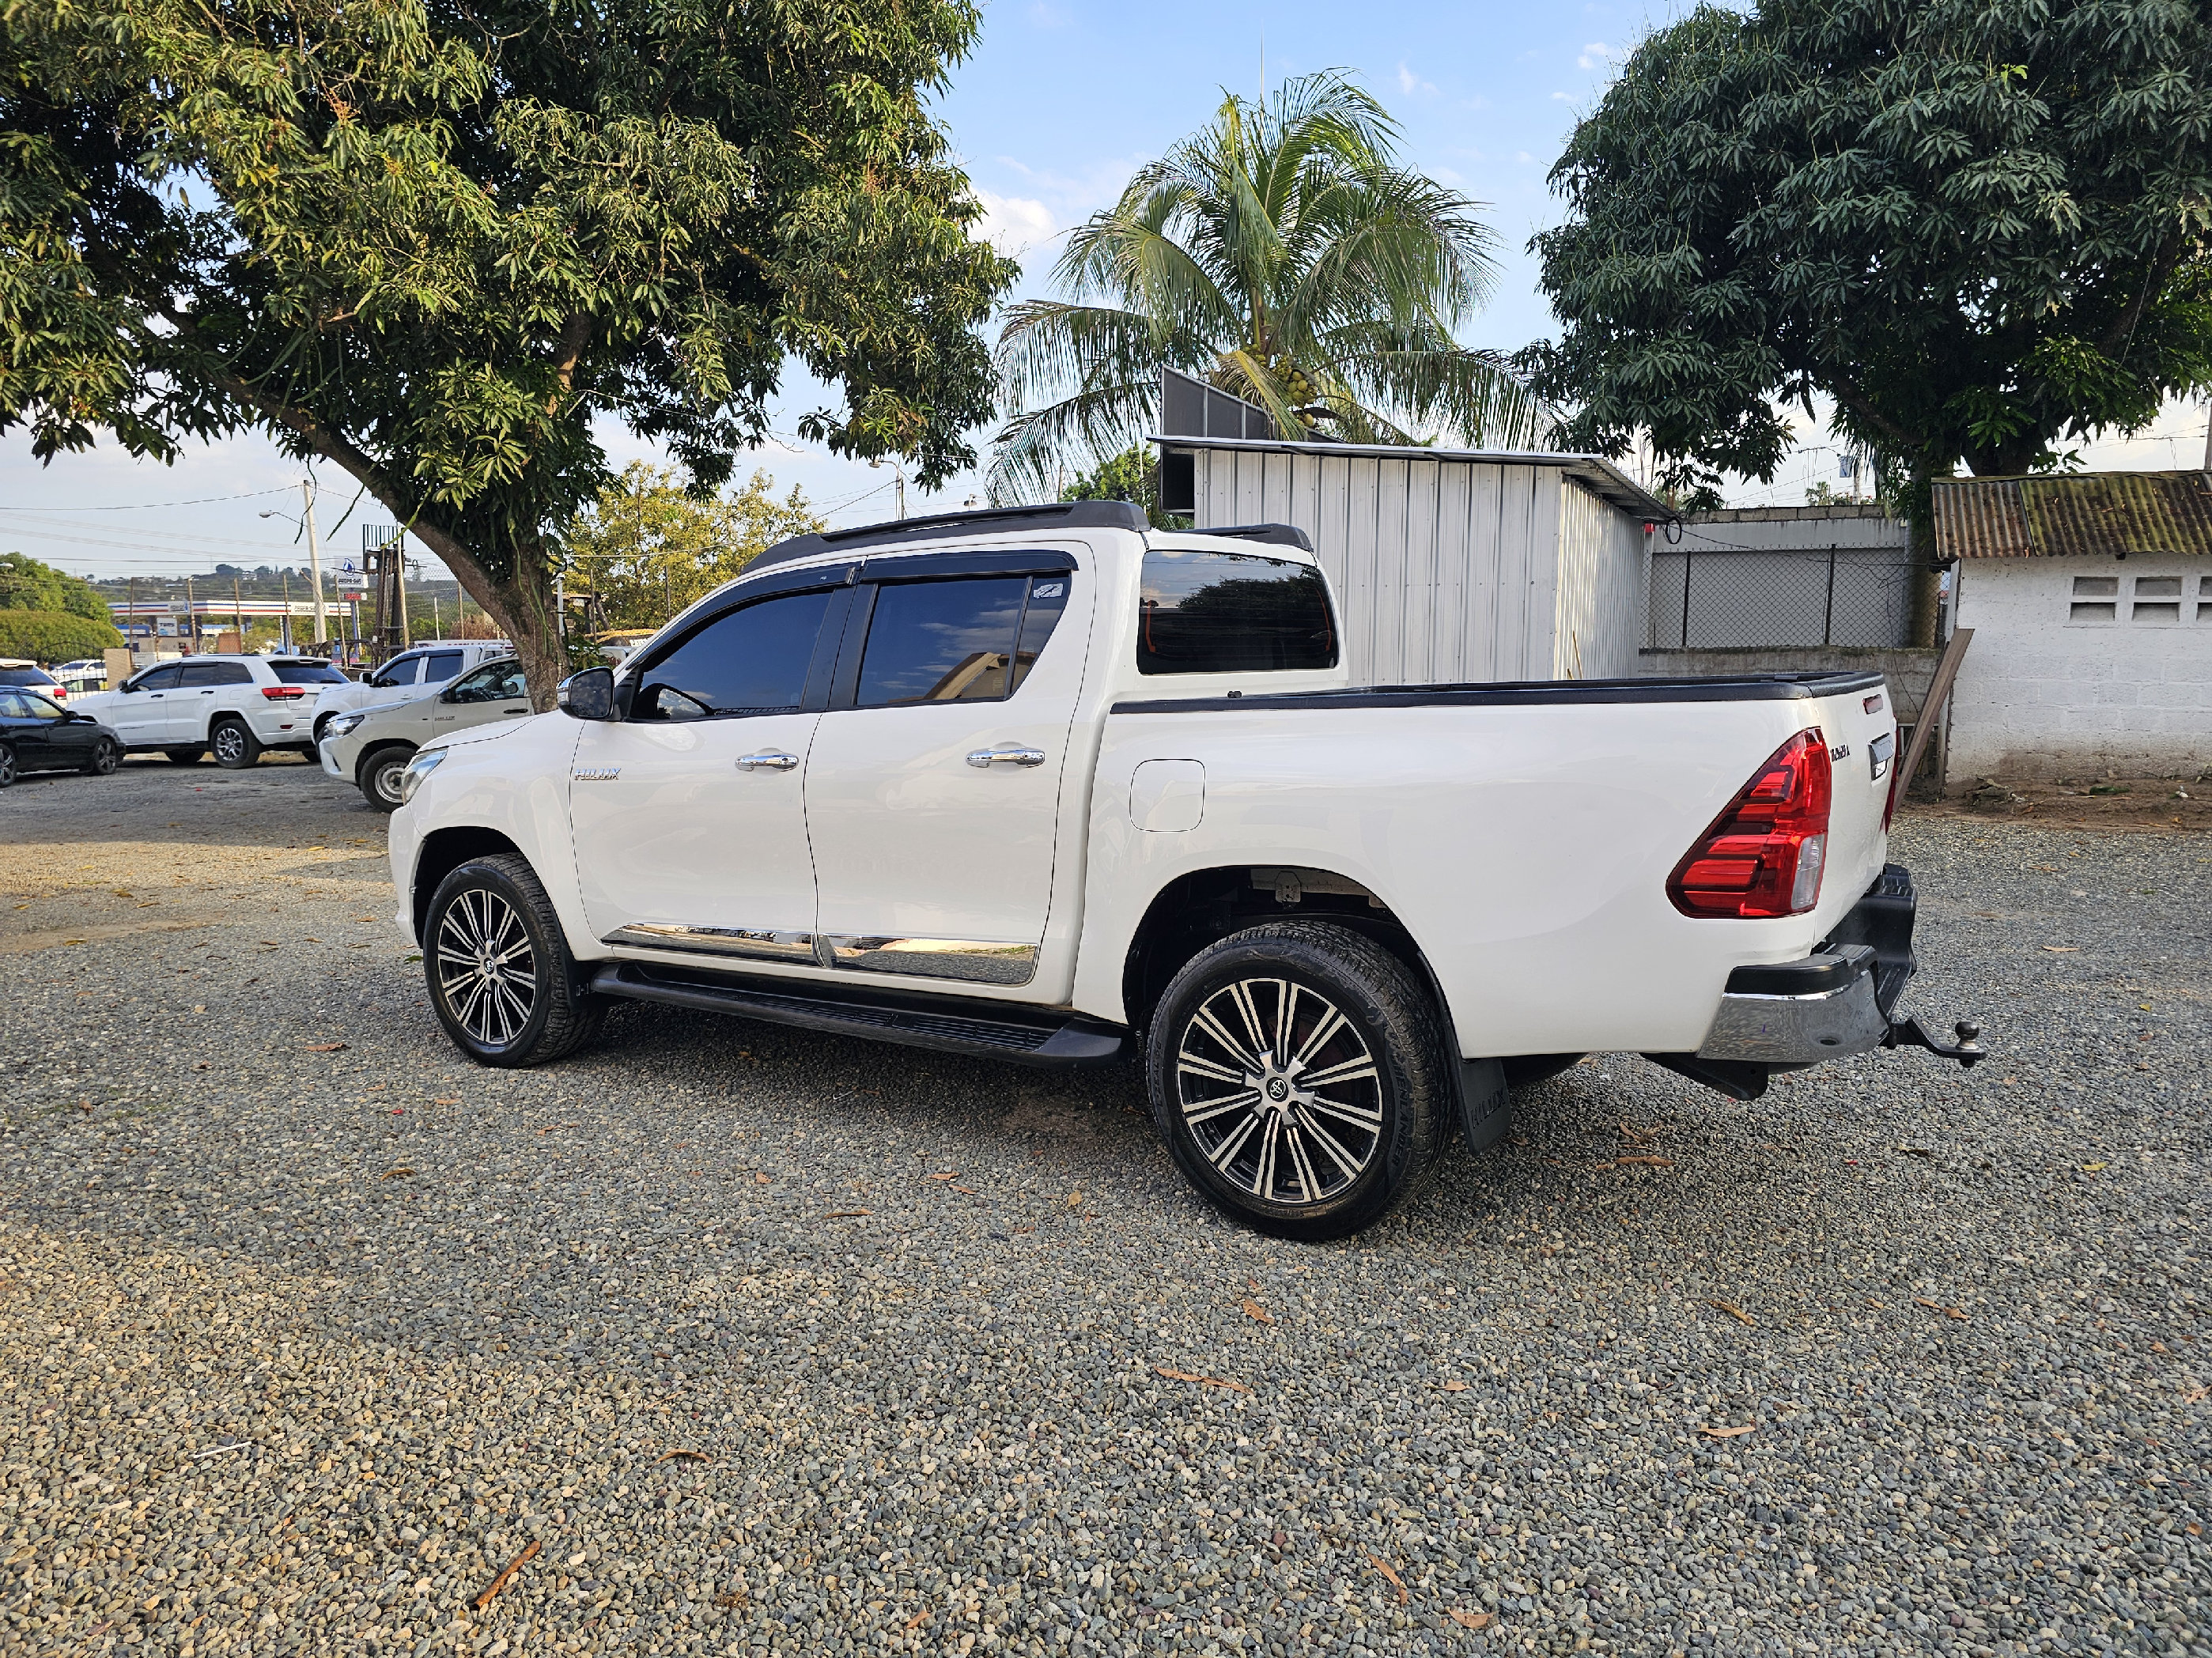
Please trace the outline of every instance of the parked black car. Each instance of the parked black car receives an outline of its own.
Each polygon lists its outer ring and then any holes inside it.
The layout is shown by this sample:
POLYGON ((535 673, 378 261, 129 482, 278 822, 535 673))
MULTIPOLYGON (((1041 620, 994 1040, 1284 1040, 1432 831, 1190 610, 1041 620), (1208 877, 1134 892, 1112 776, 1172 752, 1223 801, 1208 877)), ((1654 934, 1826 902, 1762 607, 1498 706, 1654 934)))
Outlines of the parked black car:
POLYGON ((92 714, 68 712, 46 697, 21 688, 0 686, 0 788, 12 784, 20 772, 74 768, 98 776, 113 774, 121 760, 123 750, 113 732, 92 714))

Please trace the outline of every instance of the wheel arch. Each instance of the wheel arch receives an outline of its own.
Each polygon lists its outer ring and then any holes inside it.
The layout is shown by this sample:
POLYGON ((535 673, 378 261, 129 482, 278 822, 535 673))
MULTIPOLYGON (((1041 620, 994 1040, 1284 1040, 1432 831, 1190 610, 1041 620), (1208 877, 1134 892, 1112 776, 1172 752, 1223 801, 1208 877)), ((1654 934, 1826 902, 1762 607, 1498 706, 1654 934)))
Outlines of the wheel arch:
POLYGON ((504 853, 513 853, 530 864, 528 855, 514 841, 496 829, 474 825, 464 825, 435 830, 423 839, 414 860, 410 903, 416 938, 422 940, 430 901, 447 874, 474 858, 504 853))
POLYGON ((1188 872, 1169 882, 1153 896, 1129 942, 1121 979, 1125 1021, 1133 1029, 1145 1029, 1168 983, 1186 963, 1214 941, 1263 920, 1300 919, 1329 922, 1368 938, 1407 966, 1427 988, 1448 1032, 1451 1026, 1450 1010, 1440 983, 1410 930, 1370 889, 1356 880, 1316 867, 1240 864, 1188 872))

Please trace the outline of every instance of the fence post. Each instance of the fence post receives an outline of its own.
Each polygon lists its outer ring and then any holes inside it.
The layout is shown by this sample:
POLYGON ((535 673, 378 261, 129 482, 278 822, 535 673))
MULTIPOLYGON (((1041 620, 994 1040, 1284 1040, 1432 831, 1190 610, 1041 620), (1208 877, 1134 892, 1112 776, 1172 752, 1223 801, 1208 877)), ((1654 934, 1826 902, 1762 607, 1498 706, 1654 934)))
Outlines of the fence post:
POLYGON ((1837 550, 1832 546, 1828 556, 1827 584, 1822 643, 1825 647, 1832 645, 1832 613, 1835 584, 1837 550))
POLYGON ((1686 649, 1691 604, 1690 587, 1692 568, 1692 553, 1686 544, 1684 548, 1684 593, 1682 612, 1680 647, 1686 649))

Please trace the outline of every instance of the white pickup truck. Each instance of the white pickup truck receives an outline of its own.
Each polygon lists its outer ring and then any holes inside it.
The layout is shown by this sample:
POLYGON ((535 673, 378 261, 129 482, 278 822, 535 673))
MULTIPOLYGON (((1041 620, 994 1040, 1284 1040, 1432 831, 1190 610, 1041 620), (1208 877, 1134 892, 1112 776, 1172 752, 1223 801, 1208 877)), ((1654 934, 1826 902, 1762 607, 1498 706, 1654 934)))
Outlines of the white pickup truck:
POLYGON ((1912 969, 1911 879, 1885 859, 1897 731, 1883 680, 1873 673, 1361 688, 1346 683, 1329 590, 1300 532, 1285 525, 1160 533, 1123 502, 1087 502, 920 519, 786 541, 673 622, 620 669, 580 671, 562 687, 562 712, 475 729, 425 746, 409 768, 389 840, 402 928, 421 944, 434 1011, 459 1048, 489 1066, 542 1064, 588 1040, 611 998, 635 999, 1035 1065, 1143 1060, 1156 1123, 1192 1183, 1223 1210, 1287 1237, 1339 1236, 1370 1223, 1407 1193, 1455 1132, 1480 1150, 1505 1131, 1510 1089, 1597 1050, 1630 1049, 1741 1099, 1757 1096, 1771 1072, 1907 1042, 1972 1064, 1973 1027, 1948 1047, 1889 1013, 1912 969))

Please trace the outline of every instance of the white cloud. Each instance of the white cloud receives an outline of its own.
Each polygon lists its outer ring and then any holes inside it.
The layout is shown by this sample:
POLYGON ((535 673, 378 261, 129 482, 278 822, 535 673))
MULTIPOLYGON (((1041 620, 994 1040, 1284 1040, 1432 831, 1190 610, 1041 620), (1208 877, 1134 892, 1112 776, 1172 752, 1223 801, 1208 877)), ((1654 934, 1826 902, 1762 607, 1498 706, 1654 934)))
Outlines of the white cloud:
POLYGON ((1550 95, 1551 100, 1561 101, 1571 101, 1571 95, 1563 91, 1553 91, 1550 95))
POLYGON ((1027 12, 1033 23, 1042 27, 1056 29, 1068 27, 1073 21, 1073 14, 1066 7, 1053 3, 1053 0, 1033 0, 1027 12))
POLYGON ((1522 164, 1528 164, 1533 162, 1535 159, 1532 154, 1525 150, 1516 151, 1516 161, 1522 164))
POLYGON ((1397 67, 1397 78, 1402 93, 1407 95, 1434 95, 1437 89, 1433 83, 1423 80, 1409 68, 1406 62, 1401 61, 1397 67))
POLYGON ((981 188, 975 192, 986 212, 977 228, 980 235, 1005 256, 1017 257, 1052 237, 1059 229, 1051 210, 1040 200, 999 195, 981 188))
POLYGON ((1428 175, 1449 187, 1456 188, 1463 182, 1462 176, 1453 169, 1438 166, 1427 168, 1428 175))
POLYGON ((1605 42, 1598 41, 1585 45, 1577 58, 1577 66, 1586 70, 1593 70, 1607 66, 1616 55, 1615 50, 1605 42))

